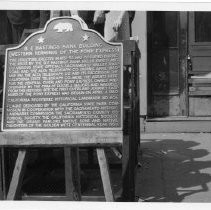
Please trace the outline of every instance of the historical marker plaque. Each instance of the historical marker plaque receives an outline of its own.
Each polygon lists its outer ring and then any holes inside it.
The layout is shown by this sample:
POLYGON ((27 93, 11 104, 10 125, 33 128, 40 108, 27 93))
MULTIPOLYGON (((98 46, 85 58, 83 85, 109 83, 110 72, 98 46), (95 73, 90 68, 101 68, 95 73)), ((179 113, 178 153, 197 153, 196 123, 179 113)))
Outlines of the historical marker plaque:
POLYGON ((63 129, 103 129, 108 129, 121 130, 122 128, 122 71, 122 44, 118 43, 108 43, 99 34, 92 30, 85 29, 79 21, 72 18, 62 17, 50 20, 43 31, 36 32, 29 37, 20 46, 13 48, 8 48, 6 52, 4 89, 2 130, 40 130, 63 129))

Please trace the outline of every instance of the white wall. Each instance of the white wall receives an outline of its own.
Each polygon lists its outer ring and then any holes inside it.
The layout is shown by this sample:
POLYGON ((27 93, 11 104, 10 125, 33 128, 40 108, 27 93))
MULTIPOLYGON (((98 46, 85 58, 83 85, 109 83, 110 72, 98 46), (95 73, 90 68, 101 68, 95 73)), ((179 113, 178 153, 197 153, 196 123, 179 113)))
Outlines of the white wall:
POLYGON ((138 36, 139 41, 138 44, 141 53, 141 57, 139 62, 140 68, 140 114, 142 115, 146 115, 147 113, 147 12, 145 11, 136 11, 135 17, 132 24, 132 36, 138 36))

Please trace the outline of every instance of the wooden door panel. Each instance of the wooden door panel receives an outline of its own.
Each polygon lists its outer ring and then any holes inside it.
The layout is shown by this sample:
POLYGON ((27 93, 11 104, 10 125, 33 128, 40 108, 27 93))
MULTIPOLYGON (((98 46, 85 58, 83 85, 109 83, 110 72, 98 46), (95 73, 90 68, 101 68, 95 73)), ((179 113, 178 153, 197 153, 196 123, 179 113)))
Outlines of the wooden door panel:
POLYGON ((197 97, 190 97, 189 102, 189 110, 190 116, 211 116, 211 98, 206 96, 205 97, 199 96, 197 97))
POLYGON ((153 97, 154 99, 153 106, 149 108, 152 114, 152 116, 160 117, 171 116, 179 116, 180 114, 180 101, 178 96, 173 96, 165 95, 167 96, 162 95, 162 96, 157 95, 153 97))
MULTIPOLYGON (((203 71, 211 72, 211 53, 210 56, 208 56, 204 57, 206 56, 201 57, 203 56, 192 57, 192 70, 194 74, 194 71, 200 71, 205 72, 203 71)), ((209 55, 208 53, 207 55, 209 55)))

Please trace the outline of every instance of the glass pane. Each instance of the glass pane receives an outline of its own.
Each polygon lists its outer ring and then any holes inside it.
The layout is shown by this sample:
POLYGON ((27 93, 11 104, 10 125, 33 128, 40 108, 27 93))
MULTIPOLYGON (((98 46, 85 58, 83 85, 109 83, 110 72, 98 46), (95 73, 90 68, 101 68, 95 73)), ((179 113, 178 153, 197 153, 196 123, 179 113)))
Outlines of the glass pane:
POLYGON ((151 63, 152 69, 152 83, 153 93, 155 94, 159 92, 160 93, 174 93, 178 92, 179 88, 179 83, 178 60, 179 62, 178 53, 178 49, 168 49, 164 50, 156 50, 156 51, 152 53, 152 65, 151 63))
MULTIPOLYGON (((161 93, 166 93, 164 94, 173 93, 178 93, 179 87, 179 80, 178 45, 177 41, 178 37, 178 32, 177 34, 178 26, 178 12, 152 12, 152 29, 151 34, 152 38, 152 42, 151 54, 149 59, 150 61, 149 65, 151 66, 151 72, 152 90, 154 94, 161 93)), ((150 50, 150 45, 149 48, 150 50)))
POLYGON ((211 42, 211 12, 195 12, 195 42, 211 42))
POLYGON ((178 17, 177 19, 178 12, 153 12, 153 47, 176 47, 177 45, 177 35, 178 17))
POLYGON ((169 39, 169 46, 172 47, 176 47, 177 45, 177 29, 178 23, 177 25, 178 21, 177 16, 178 12, 165 12, 165 21, 166 29, 166 33, 169 39))

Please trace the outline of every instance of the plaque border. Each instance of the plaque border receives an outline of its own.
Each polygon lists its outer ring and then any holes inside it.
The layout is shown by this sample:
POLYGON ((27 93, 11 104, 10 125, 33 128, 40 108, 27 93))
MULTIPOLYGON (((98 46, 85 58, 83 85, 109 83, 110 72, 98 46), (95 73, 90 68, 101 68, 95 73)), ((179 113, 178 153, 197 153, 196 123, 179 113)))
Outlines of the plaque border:
POLYGON ((91 131, 96 130, 119 131, 123 130, 123 44, 120 42, 109 42, 106 40, 104 38, 100 33, 92 29, 84 28, 81 22, 76 18, 68 16, 64 16, 60 17, 55 17, 48 20, 45 25, 43 29, 38 31, 31 34, 21 43, 17 46, 15 47, 11 47, 6 49, 5 60, 4 74, 3 93, 2 114, 1 127, 1 131, 7 132, 12 131, 56 131, 56 130, 60 131, 64 130, 75 131, 86 131, 90 130, 91 131), (47 30, 47 26, 52 22, 55 20, 59 20, 60 19, 72 19, 78 21, 81 27, 82 32, 83 31, 88 31, 93 32, 99 36, 102 40, 108 44, 115 46, 120 46, 121 50, 121 56, 120 54, 121 60, 120 73, 121 85, 120 90, 121 97, 120 102, 121 100, 120 115, 121 118, 120 123, 120 127, 112 128, 107 127, 103 128, 104 127, 84 128, 27 128, 23 129, 19 128, 15 128, 7 129, 9 128, 4 129, 4 124, 5 104, 5 93, 6 83, 7 77, 6 79, 7 61, 8 51, 18 49, 22 47, 30 38, 37 34, 41 34, 46 32, 47 30))

